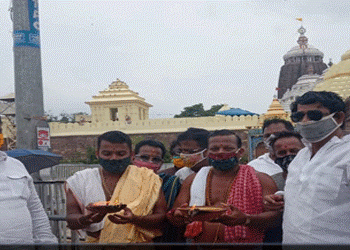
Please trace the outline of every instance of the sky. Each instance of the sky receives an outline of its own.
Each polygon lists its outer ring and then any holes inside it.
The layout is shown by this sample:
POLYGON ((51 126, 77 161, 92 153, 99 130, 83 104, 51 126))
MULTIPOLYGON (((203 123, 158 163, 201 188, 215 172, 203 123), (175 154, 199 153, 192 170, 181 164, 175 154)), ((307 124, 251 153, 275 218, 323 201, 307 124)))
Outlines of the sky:
MULTIPOLYGON (((107 89, 110 84, 118 78, 154 106, 150 110, 150 118, 168 118, 180 113, 186 107, 203 102, 205 110, 216 104, 227 104, 231 107, 244 109, 259 114, 266 112, 276 92, 280 69, 284 62, 282 56, 295 46, 299 35, 297 31, 301 24, 305 27, 309 43, 324 53, 324 63, 328 63, 331 57, 334 64, 339 62, 342 54, 350 49, 350 0, 266 0, 250 1, 246 0, 206 1, 104 1, 97 0, 84 1, 39 0, 42 72, 43 76, 44 106, 45 111, 52 114, 86 112, 90 114, 89 106, 85 103, 100 91, 107 89), (303 18, 303 23, 299 22, 295 18, 303 18)), ((0 0, 0 63, 1 97, 14 91, 12 22, 9 10, 11 0, 0 0)))

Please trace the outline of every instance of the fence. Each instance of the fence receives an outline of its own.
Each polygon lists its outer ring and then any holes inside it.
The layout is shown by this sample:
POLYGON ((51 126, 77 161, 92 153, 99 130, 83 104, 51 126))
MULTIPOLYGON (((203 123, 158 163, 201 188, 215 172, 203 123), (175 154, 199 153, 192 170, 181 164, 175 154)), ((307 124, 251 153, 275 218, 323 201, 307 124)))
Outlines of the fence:
POLYGON ((38 194, 40 198, 45 211, 49 218, 51 227, 53 232, 58 239, 59 243, 69 243, 67 242, 77 243, 78 241, 77 233, 67 228, 66 218, 66 199, 64 189, 64 181, 62 180, 60 181, 35 181, 35 186, 38 194))

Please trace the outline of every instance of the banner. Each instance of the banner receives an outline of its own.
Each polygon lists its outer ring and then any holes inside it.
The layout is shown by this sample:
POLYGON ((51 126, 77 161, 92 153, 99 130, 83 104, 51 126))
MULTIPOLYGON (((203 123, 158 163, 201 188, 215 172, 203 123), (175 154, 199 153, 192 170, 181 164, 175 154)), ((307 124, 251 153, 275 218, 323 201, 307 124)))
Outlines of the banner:
POLYGON ((28 8, 29 26, 29 30, 15 30, 13 34, 14 43, 14 47, 22 47, 26 46, 40 48, 40 30, 39 19, 38 0, 27 0, 28 2, 28 8))

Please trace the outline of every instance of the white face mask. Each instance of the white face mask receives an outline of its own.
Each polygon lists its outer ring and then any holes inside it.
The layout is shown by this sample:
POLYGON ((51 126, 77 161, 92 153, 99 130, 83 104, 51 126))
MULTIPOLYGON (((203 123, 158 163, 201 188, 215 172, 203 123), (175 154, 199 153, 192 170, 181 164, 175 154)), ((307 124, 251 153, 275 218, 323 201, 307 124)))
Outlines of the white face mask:
POLYGON ((296 130, 300 133, 303 138, 309 142, 314 143, 324 140, 326 138, 341 126, 343 124, 338 124, 333 117, 336 114, 334 113, 331 114, 322 118, 321 120, 317 121, 299 122, 296 126, 296 130))

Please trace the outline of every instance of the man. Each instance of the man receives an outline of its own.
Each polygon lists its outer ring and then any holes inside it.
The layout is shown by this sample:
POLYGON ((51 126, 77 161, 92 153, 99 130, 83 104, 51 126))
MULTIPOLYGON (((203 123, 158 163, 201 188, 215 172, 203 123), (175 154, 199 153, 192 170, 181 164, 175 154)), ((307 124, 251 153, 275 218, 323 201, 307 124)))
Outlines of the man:
POLYGON ((0 151, 0 197, 1 217, 0 222, 0 244, 15 244, 50 243, 48 244, 57 243, 56 237, 52 234, 48 218, 44 210, 40 200, 35 190, 33 180, 21 162, 11 157, 8 157, 5 152, 0 151))
POLYGON ((275 182, 279 190, 284 190, 285 182, 288 172, 288 167, 297 154, 304 146, 302 142, 302 138, 301 135, 295 132, 284 131, 279 133, 274 134, 270 139, 269 145, 275 157, 275 163, 281 167, 282 172, 275 174, 271 176, 275 182))
POLYGON ((133 155, 131 147, 131 141, 129 136, 119 131, 110 131, 101 135, 98 139, 96 155, 102 168, 87 169, 76 173, 71 177, 67 179, 66 187, 67 203, 67 219, 68 225, 72 230, 80 229, 84 229, 88 236, 87 242, 114 243, 145 242, 152 242, 153 238, 161 235, 160 228, 165 216, 166 206, 163 193, 161 191, 161 180, 154 172, 146 168, 140 168, 129 164, 133 155), (99 212, 91 212, 86 209, 87 204, 98 202, 99 201, 109 201, 112 203, 126 204, 128 206, 123 211, 106 216, 107 212, 103 209, 99 212))
POLYGON ((263 139, 266 146, 270 151, 261 156, 256 159, 249 162, 248 165, 253 167, 256 171, 260 172, 265 173, 271 176, 282 172, 281 168, 275 163, 275 156, 271 150, 268 145, 268 141, 271 135, 279 132, 286 131, 294 131, 293 125, 288 121, 281 119, 275 118, 273 119, 265 120, 263 126, 263 139))
POLYGON ((180 157, 183 161, 184 167, 177 171, 175 175, 179 177, 181 182, 182 182, 190 175, 194 173, 199 171, 202 167, 208 165, 208 160, 205 156, 208 144, 208 137, 209 133, 207 130, 198 128, 190 128, 178 136, 177 141, 179 145, 179 149, 180 157))
MULTIPOLYGON (((149 139, 151 140, 144 140, 135 145, 135 155, 133 159, 133 164, 139 167, 145 167, 151 169, 156 173, 157 173, 163 163, 163 160, 166 153, 166 149, 162 143, 158 141, 149 139)), ((167 207, 167 211, 171 209, 178 194, 180 190, 181 186, 180 182, 179 177, 172 175, 168 175, 164 173, 159 173, 159 177, 161 177, 162 181, 162 190, 164 194, 167 207)), ((155 240, 157 242, 176 242, 180 240, 178 229, 174 227, 166 221, 163 228, 163 235, 155 240)))
MULTIPOLYGON (((297 154, 304 146, 301 140, 302 137, 298 133, 294 132, 285 131, 283 132, 277 133, 271 136, 269 141, 269 145, 272 151, 275 156, 275 163, 281 166, 282 172, 275 174, 271 176, 277 186, 278 190, 283 191, 288 172, 288 167, 297 154)), ((281 220, 278 226, 267 231, 264 239, 264 243, 282 243, 282 222, 281 220)), ((277 208, 277 207, 273 208, 276 210, 283 210, 283 203, 281 200, 277 200, 279 196, 272 194, 264 197, 265 201, 265 208, 269 208, 268 205, 271 200, 276 200, 276 205, 279 201, 281 203, 281 207, 277 208)))
MULTIPOLYGON (((157 173, 161 167, 164 161, 164 157, 166 153, 166 150, 164 146, 161 142, 154 140, 144 140, 135 145, 135 154, 133 158, 133 164, 139 167, 145 167, 150 169, 157 173)), ((168 211, 171 209, 181 187, 180 181, 178 177, 172 175, 168 175, 164 173, 159 173, 159 177, 161 177, 163 182, 162 183, 162 189, 164 193, 167 206, 168 211)))
MULTIPOLYGON (((188 224, 185 235, 197 242, 261 243, 263 239, 265 229, 273 225, 279 214, 279 212, 272 211, 268 212, 264 212, 262 199, 263 195, 275 193, 277 189, 272 179, 268 175, 257 172, 251 167, 247 165, 239 165, 238 162, 244 151, 241 140, 239 137, 229 130, 220 130, 212 133, 209 138, 208 153, 209 161, 212 167, 204 167, 199 172, 188 177, 183 184, 179 195, 174 205, 175 209, 188 204, 191 206, 226 206, 228 209, 226 213, 218 217, 215 221, 195 222, 188 224)), ((167 214, 168 218, 174 225, 179 226, 185 225, 187 218, 178 208, 171 213, 167 214)))
POLYGON ((174 140, 170 145, 170 153, 173 165, 174 165, 173 167, 169 168, 159 171, 159 173, 163 173, 171 176, 174 175, 179 170, 184 167, 184 165, 183 161, 180 157, 179 144, 177 140, 174 140))
POLYGON ((350 159, 349 155, 350 149, 350 140, 349 136, 343 138, 342 129, 345 125, 344 102, 337 94, 330 92, 318 92, 310 91, 298 98, 292 105, 292 120, 297 123, 297 129, 306 141, 306 147, 300 151, 289 167, 284 196, 285 201, 283 223, 283 243, 288 244, 350 244, 350 218, 349 214, 350 208, 350 159))

